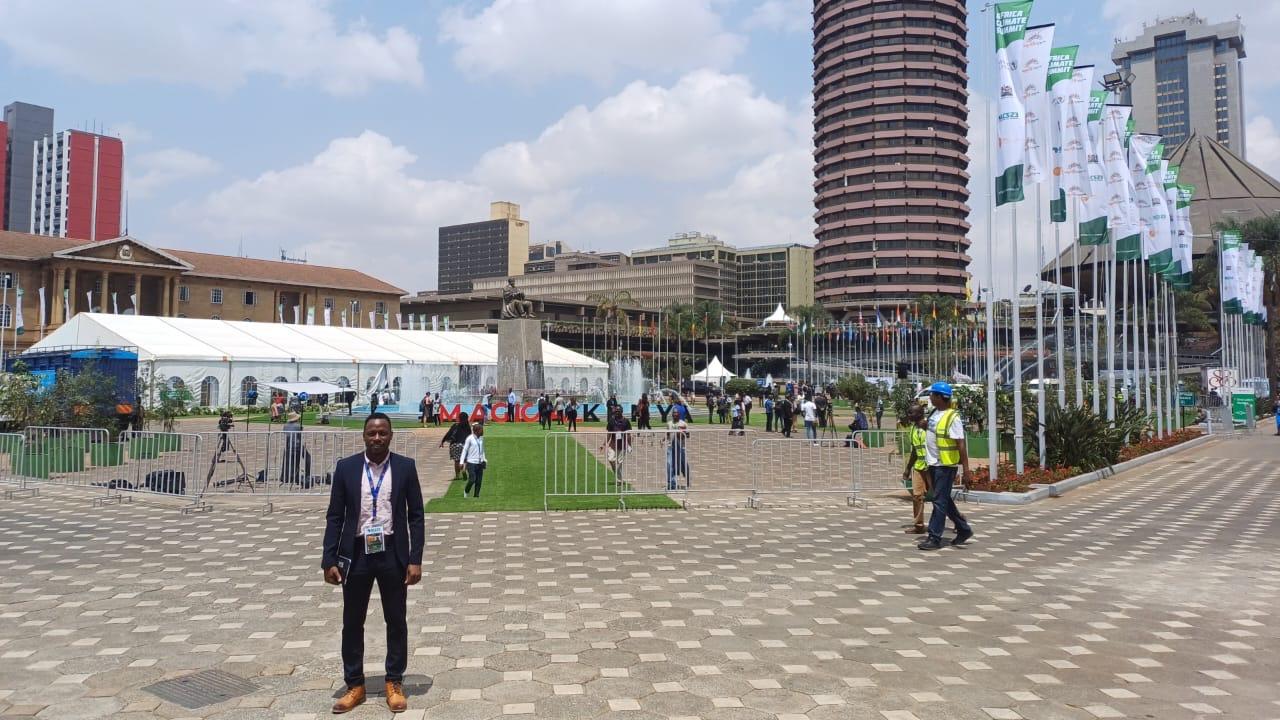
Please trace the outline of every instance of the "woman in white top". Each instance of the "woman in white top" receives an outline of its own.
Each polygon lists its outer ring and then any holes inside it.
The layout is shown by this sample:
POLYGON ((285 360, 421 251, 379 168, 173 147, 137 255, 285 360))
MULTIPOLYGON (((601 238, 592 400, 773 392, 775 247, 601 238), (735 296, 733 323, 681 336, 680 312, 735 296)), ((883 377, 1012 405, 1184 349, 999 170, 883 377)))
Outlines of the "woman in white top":
POLYGON ((472 434, 465 439, 462 450, 461 460, 467 470, 468 480, 464 488, 464 497, 479 497, 483 478, 483 473, 487 466, 487 459, 485 454, 483 438, 484 432, 484 424, 477 423, 472 426, 472 434), (474 487, 474 495, 471 494, 474 487))

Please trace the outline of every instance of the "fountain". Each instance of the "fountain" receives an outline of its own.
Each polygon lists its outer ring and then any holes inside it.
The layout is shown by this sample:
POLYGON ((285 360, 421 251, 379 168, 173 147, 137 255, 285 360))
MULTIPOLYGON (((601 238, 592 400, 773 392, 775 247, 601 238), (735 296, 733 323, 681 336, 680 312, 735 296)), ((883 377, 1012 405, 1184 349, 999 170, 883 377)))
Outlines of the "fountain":
POLYGON ((620 401, 630 404, 634 402, 644 393, 648 390, 647 383, 643 375, 643 362, 638 358, 618 358, 610 361, 609 376, 610 391, 615 394, 620 401))

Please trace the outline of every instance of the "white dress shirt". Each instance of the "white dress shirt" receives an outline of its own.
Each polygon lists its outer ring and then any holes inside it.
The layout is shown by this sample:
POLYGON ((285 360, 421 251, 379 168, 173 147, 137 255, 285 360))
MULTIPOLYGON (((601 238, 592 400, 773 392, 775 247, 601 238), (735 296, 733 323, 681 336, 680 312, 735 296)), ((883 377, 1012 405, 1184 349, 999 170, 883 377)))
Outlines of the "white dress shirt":
POLYGON ((468 436, 464 442, 462 450, 461 461, 467 464, 477 464, 488 461, 485 455, 483 438, 473 434, 468 436))
POLYGON ((393 475, 390 464, 391 455, 389 452, 382 465, 376 465, 365 455, 362 462, 360 482, 361 492, 359 523, 359 533, 362 537, 371 525, 375 524, 373 520, 373 501, 370 483, 370 473, 372 477, 372 483, 376 486, 385 467, 385 476, 379 489, 377 504, 377 524, 381 525, 385 535, 393 534, 393 514, 391 501, 393 484, 393 475))

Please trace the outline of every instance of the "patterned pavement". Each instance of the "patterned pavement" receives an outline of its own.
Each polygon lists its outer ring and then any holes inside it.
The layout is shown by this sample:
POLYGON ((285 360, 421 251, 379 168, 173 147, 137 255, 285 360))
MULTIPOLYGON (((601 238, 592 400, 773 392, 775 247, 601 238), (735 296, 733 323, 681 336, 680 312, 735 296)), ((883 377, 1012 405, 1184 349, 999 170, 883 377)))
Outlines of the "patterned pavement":
MULTIPOLYGON (((1275 437, 1256 437, 1207 445, 1057 499, 1022 508, 965 506, 978 535, 969 546, 922 554, 902 531, 910 506, 898 499, 873 500, 865 509, 827 498, 807 506, 648 512, 522 513, 429 516, 426 578, 410 592, 409 718, 695 718, 1060 719, 1073 718, 1280 718, 1280 625, 1273 606, 1280 591, 1280 514, 1275 437)), ((94 508, 75 492, 52 489, 35 499, 0 500, 0 716, 53 718, 324 718, 340 686, 340 594, 322 583, 317 563, 323 519, 313 505, 262 515, 221 503, 212 513, 188 516, 155 501, 94 508), (143 687, 210 667, 248 679, 258 688, 246 696, 191 710, 161 700, 143 687)), ((371 700, 352 717, 385 717, 379 683, 383 646, 376 600, 368 625, 371 700)))

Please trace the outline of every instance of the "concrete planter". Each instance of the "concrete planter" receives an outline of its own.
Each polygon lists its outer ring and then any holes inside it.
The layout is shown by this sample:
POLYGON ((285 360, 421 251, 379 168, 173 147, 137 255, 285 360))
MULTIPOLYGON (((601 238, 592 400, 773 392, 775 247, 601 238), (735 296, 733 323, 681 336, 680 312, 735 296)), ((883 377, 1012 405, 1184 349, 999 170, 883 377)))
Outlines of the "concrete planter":
POLYGON ((1023 505, 1038 501, 1048 497, 1057 497, 1072 490, 1115 475, 1210 441, 1215 436, 1204 435, 1159 451, 1153 452, 1113 466, 1073 477, 1054 484, 1033 484, 1027 493, 1018 493, 974 491, 956 494, 958 499, 982 503, 1009 505, 1023 505))

